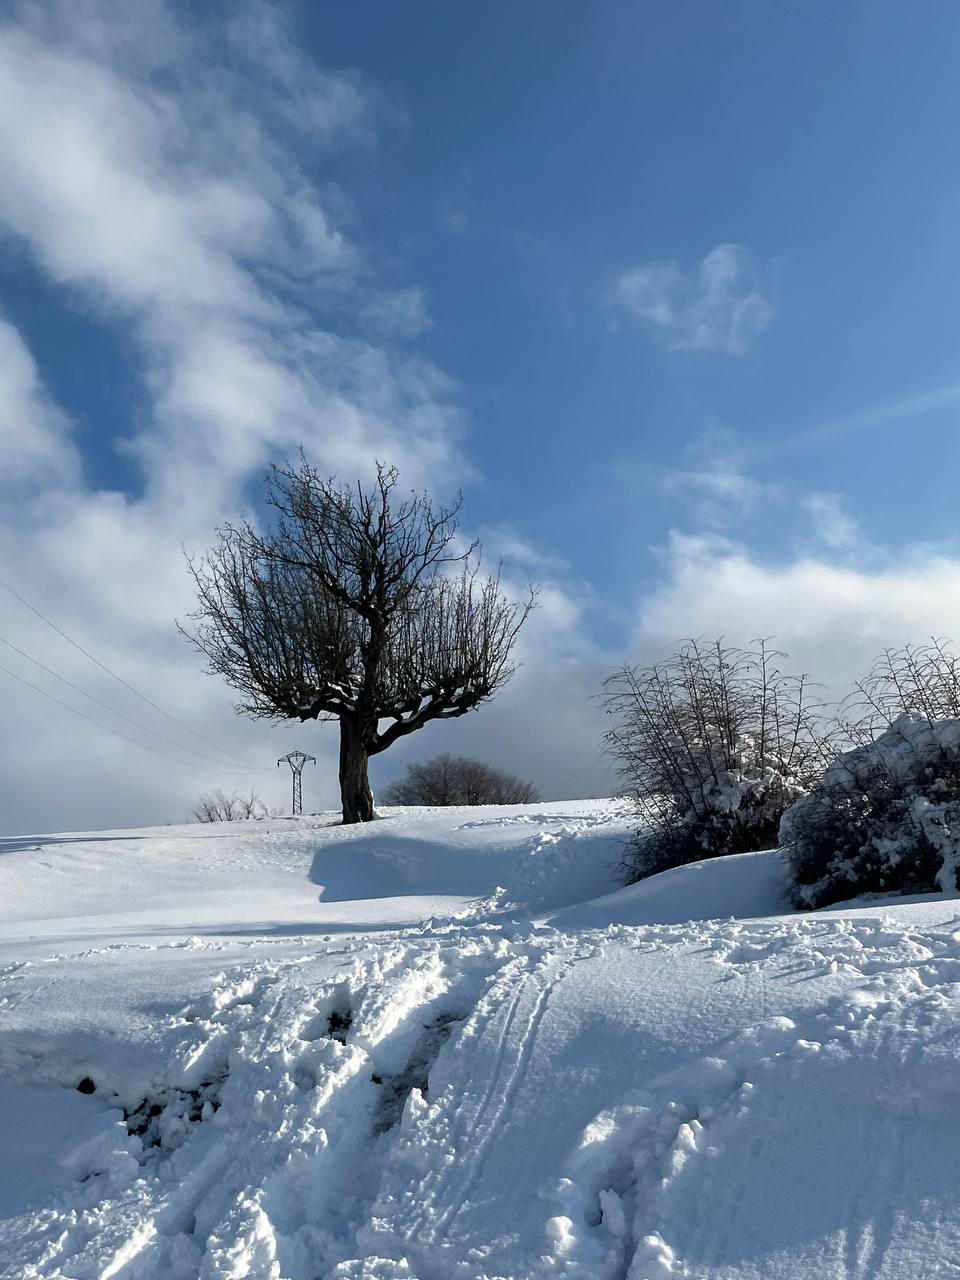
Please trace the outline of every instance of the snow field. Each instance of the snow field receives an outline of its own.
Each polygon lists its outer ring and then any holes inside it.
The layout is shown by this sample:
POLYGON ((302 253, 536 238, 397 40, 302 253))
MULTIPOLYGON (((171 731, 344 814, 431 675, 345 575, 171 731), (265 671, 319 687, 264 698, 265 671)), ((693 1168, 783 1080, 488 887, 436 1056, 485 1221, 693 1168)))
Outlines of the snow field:
POLYGON ((614 808, 593 804, 403 815, 358 835, 320 826, 281 834, 225 831, 202 847, 165 830, 115 841, 117 864, 103 842, 78 840, 56 879, 31 846, 0 857, 14 923, 0 947, 0 1268, 4 1280, 535 1280, 545 1276, 593 1280, 897 1280, 960 1274, 960 1212, 954 1203, 960 1147, 960 910, 950 897, 797 916, 782 914, 782 864, 776 854, 720 859, 604 896, 625 818, 614 808), (285 920, 258 934, 279 902, 285 920), (218 883, 228 889, 212 919, 218 883))

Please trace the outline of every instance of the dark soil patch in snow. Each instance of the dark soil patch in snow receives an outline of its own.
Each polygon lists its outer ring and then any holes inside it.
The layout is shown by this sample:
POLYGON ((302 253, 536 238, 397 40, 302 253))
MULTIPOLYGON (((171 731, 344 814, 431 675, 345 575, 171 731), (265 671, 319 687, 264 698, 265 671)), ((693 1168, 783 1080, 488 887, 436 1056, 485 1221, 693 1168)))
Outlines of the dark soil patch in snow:
POLYGON ((399 1124, 406 1101, 413 1089, 418 1089, 426 1099, 429 1091, 429 1073, 440 1051, 456 1025, 464 1020, 464 1014, 443 1013, 424 1026, 424 1033, 402 1072, 392 1076, 383 1076, 375 1072, 371 1078, 382 1090, 373 1125, 373 1134, 385 1133, 399 1124))
POLYGON ((347 1034, 352 1024, 353 1010, 347 1007, 343 1009, 335 1009, 329 1014, 327 1035, 342 1044, 346 1044, 347 1034))
POLYGON ((354 1010, 351 1002, 355 995, 346 986, 342 986, 333 994, 334 1006, 327 1012, 319 1012, 309 1022, 299 1034, 300 1039, 306 1042, 313 1042, 325 1037, 335 1040, 344 1045, 354 1017, 354 1010))
POLYGON ((144 1149, 179 1146, 186 1134, 187 1126, 209 1118, 219 1109, 221 1089, 226 1076, 220 1076, 191 1090, 173 1089, 155 1097, 145 1099, 133 1109, 124 1111, 128 1133, 141 1137, 144 1149))

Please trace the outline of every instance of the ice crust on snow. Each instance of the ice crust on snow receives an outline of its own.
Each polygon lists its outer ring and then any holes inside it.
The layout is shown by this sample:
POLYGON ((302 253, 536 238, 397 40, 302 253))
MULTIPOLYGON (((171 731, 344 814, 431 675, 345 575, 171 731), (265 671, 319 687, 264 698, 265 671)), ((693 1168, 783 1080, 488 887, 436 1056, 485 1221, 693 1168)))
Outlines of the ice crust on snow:
POLYGON ((0 860, 5 919, 0 944, 0 1274, 7 1280, 534 1280, 545 1276, 581 1280, 887 1280, 955 1275, 960 1246, 956 1185, 960 1145, 960 908, 952 895, 796 915, 786 911, 784 863, 777 853, 713 859, 615 891, 615 864, 631 818, 605 801, 507 809, 400 811, 366 828, 343 829, 324 819, 9 840, 0 860))

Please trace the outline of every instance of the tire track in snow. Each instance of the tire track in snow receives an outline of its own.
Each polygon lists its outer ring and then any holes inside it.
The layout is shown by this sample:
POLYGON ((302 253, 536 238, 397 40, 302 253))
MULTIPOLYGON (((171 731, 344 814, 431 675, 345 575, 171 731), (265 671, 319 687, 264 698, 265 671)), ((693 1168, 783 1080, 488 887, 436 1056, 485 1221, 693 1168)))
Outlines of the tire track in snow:
MULTIPOLYGON (((453 1014, 458 1023, 476 1003, 479 989, 513 957, 503 955, 500 939, 457 937, 456 941, 418 940, 396 945, 387 964, 381 950, 373 951, 369 963, 356 970, 351 986, 358 983, 365 996, 354 1011, 345 1046, 345 1073, 335 1082, 328 1077, 318 1083, 314 1095, 322 1095, 316 1118, 324 1126, 325 1141, 304 1172, 311 1191, 300 1227, 315 1238, 311 1256, 322 1276, 331 1268, 365 1257, 366 1251, 357 1252, 357 1236, 366 1226, 381 1189, 385 1168, 397 1143, 402 1143, 407 1096, 391 1101, 390 1089, 422 1087, 415 1082, 430 1072, 447 1039, 436 1030, 445 1016, 453 1014), (382 1122, 389 1111, 391 1118, 388 1127, 382 1122)), ((280 1207, 294 1188, 280 1186, 278 1192, 280 1207)), ((282 1185, 287 1176, 281 1169, 276 1176, 282 1185)), ((269 1212, 272 1204, 261 1202, 269 1212)))
MULTIPOLYGON (((466 1111, 461 1093, 455 1106, 446 1109, 442 1098, 435 1104, 441 1114, 446 1110, 448 1127, 458 1130, 455 1138, 447 1138, 450 1151, 468 1149, 480 1130, 499 1088, 513 1028, 534 971, 529 971, 533 956, 529 950, 520 954, 512 953, 500 962, 460 1034, 460 1042, 466 1045, 477 1042, 499 1018, 499 1026, 492 1064, 482 1095, 462 1128, 458 1125, 466 1111)), ((407 1243, 419 1235, 434 1241, 437 1232, 453 1214, 442 1205, 458 1175, 456 1164, 428 1169, 421 1176, 416 1207, 412 1219, 399 1231, 407 1243)), ((537 964, 543 965, 545 957, 541 953, 537 964)))
POLYGON ((560 954, 553 952, 547 954, 526 978, 513 1002, 508 1022, 503 1034, 495 1072, 468 1136, 468 1148, 472 1154, 450 1202, 439 1218, 434 1231, 445 1230, 465 1207, 469 1196, 485 1170, 494 1140, 503 1131, 504 1120, 526 1075, 538 1031, 545 1015, 550 995, 568 973, 578 957, 578 953, 560 954), (491 1102, 497 1093, 510 1040, 509 1034, 530 984, 537 988, 512 1066, 500 1094, 499 1104, 491 1108, 491 1102), (553 977, 542 976, 551 963, 559 964, 559 970, 553 977))
MULTIPOLYGON (((486 1019, 485 1025, 489 1026, 501 1011, 506 1008, 501 1025, 489 1080, 472 1122, 463 1140, 468 1143, 473 1137, 483 1114, 494 1098, 500 1078, 511 1031, 523 996, 528 975, 524 975, 522 980, 514 986, 508 999, 496 1005, 486 1019)), ((435 1235, 435 1231, 427 1232, 427 1219, 432 1205, 445 1196, 456 1175, 456 1169, 452 1168, 437 1175, 432 1169, 424 1176, 418 1217, 403 1231, 404 1238, 409 1240, 421 1234, 435 1235)), ((520 969, 530 964, 529 954, 507 959, 494 975, 487 990, 475 1008, 470 1022, 475 1022, 479 1011, 494 1000, 494 992, 508 979, 508 971, 513 968, 520 969)), ((462 1104, 454 1108, 453 1119, 462 1114, 462 1104)), ((473 1038, 479 1035, 474 1026, 471 1030, 473 1038)))

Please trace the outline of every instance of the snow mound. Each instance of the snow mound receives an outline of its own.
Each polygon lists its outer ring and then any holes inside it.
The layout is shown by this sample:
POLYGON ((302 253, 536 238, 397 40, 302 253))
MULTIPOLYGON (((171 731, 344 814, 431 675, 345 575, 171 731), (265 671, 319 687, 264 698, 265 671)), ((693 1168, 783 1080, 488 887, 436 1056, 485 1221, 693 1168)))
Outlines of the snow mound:
POLYGON ((614 924, 635 926, 734 917, 746 918, 776 915, 790 910, 787 870, 781 851, 772 850, 709 859, 668 870, 588 902, 565 908, 546 917, 549 923, 566 930, 595 929, 614 924))

